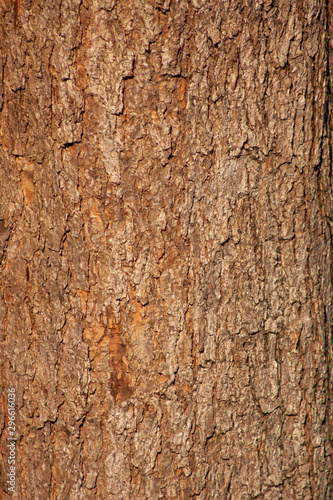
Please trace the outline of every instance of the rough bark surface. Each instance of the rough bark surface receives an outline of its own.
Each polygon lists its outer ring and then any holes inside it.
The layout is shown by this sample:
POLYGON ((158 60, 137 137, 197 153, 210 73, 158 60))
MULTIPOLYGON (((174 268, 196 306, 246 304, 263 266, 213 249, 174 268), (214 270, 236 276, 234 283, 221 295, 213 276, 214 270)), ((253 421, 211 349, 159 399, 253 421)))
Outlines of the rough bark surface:
POLYGON ((286 499, 332 499, 332 373, 331 230, 330 85, 330 35, 331 4, 321 0, 14 0, 0 1, 0 127, 1 361, 2 408, 0 420, 2 452, 2 497, 7 500, 6 387, 17 388, 17 494, 18 499, 286 499))

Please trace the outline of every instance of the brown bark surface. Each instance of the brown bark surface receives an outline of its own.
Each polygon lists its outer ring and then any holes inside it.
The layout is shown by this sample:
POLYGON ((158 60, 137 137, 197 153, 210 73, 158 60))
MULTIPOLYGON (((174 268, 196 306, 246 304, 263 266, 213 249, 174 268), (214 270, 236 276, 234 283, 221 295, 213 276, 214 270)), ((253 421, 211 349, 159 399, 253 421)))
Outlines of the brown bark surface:
POLYGON ((332 365, 330 96, 331 3, 321 0, 4 0, 0 1, 0 225, 1 445, 1 498, 36 499, 266 499, 332 499, 332 365), (16 494, 7 490, 7 388, 15 387, 17 398, 16 494))

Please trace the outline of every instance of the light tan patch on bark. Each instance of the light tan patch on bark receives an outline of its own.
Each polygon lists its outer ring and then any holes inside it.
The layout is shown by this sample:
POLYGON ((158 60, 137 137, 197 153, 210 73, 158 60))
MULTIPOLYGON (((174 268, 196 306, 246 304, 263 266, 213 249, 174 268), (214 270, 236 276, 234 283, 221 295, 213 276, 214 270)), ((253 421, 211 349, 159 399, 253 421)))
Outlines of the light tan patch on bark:
POLYGON ((29 206, 31 205, 35 197, 35 186, 33 180, 33 176, 32 172, 24 171, 21 174, 21 182, 24 195, 27 200, 29 206))

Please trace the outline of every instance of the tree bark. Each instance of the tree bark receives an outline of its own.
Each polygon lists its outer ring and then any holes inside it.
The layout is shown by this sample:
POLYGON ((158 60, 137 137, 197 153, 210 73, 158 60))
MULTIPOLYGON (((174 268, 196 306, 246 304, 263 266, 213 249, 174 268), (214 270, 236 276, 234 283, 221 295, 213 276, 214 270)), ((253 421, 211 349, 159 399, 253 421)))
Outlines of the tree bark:
POLYGON ((130 0, 1 0, 0 127, 1 380, 2 499, 251 499, 332 499, 332 253, 331 88, 330 69, 332 2, 320 0, 130 0), (9 457, 8 391, 14 389, 16 396, 15 494, 8 489, 9 457))

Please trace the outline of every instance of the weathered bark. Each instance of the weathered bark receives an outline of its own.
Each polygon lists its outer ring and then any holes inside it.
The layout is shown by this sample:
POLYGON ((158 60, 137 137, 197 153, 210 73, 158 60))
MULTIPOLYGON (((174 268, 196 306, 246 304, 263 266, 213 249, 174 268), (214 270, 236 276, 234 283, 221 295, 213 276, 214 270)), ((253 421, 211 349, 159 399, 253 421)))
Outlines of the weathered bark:
POLYGON ((172 499, 332 499, 332 375, 331 224, 330 89, 329 68, 331 4, 320 0, 132 0, 1 0, 0 69, 1 143, 0 154, 1 322, 2 446, 2 498, 7 498, 7 388, 17 389, 17 498, 24 499, 172 499))

